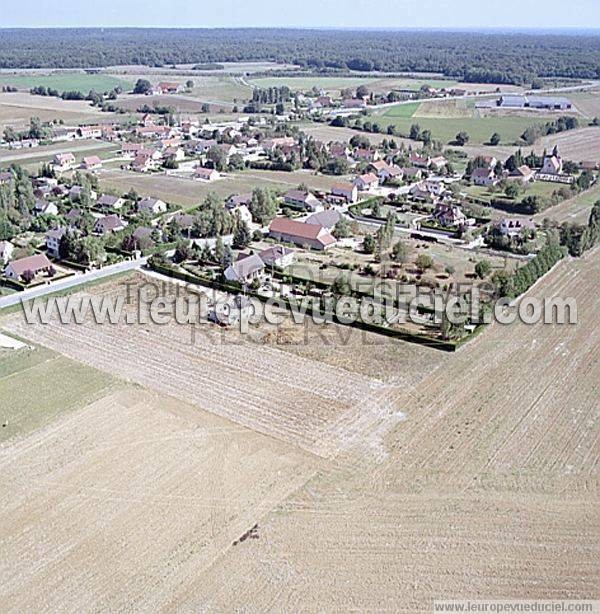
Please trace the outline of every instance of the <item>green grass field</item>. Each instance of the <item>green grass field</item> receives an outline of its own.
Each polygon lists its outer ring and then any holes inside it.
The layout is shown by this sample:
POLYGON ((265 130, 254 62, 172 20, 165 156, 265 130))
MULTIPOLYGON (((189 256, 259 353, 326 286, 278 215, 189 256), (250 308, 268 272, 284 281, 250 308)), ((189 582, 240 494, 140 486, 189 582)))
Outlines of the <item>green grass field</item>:
POLYGON ((37 86, 43 86, 56 89, 60 92, 67 91, 79 91, 86 94, 91 90, 102 92, 108 91, 117 86, 122 87, 125 91, 133 89, 134 82, 113 76, 104 74, 68 73, 53 73, 46 75, 38 75, 32 74, 22 75, 0 74, 0 85, 8 85, 22 89, 30 89, 37 86))
POLYGON ((389 112, 385 113, 385 117, 392 119, 393 118, 412 118, 415 113, 422 104, 418 102, 413 102, 411 103, 403 104, 390 107, 389 112))
POLYGON ((0 423, 7 425, 0 428, 0 442, 16 436, 21 436, 47 425, 63 412, 75 410, 106 394, 118 382, 113 377, 62 356, 43 347, 34 346, 15 350, 0 349, 0 423))
MULTIPOLYGON (((561 187, 560 184, 537 181, 527 185, 517 198, 517 202, 526 196, 550 196, 553 192, 561 187)), ((471 196, 485 201, 489 203, 492 198, 498 198, 507 199, 506 195, 502 191, 490 192, 489 187, 472 185, 464 188, 464 192, 471 196)))
POLYGON ((500 134, 502 144, 519 144, 520 137, 527 127, 537 124, 544 124, 549 118, 545 116, 527 117, 518 116, 462 117, 417 116, 420 108, 409 105, 397 105, 372 114, 370 118, 371 122, 378 123, 384 130, 389 125, 395 125, 396 129, 404 136, 408 135, 412 124, 418 123, 422 130, 430 130, 434 139, 438 139, 446 143, 451 143, 459 132, 464 131, 470 136, 469 144, 483 144, 488 142, 492 134, 496 132, 500 134))

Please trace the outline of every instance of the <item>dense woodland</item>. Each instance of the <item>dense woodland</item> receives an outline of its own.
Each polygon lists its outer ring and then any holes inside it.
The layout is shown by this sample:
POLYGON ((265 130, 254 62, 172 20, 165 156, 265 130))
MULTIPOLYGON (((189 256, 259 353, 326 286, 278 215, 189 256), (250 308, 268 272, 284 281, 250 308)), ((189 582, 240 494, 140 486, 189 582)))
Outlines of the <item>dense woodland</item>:
POLYGON ((88 68, 112 65, 139 64, 159 66, 177 63, 209 63, 232 61, 271 61, 292 62, 313 70, 404 71, 437 72, 466 81, 506 83, 529 83, 536 77, 600 78, 600 36, 515 33, 361 31, 280 30, 264 29, 122 29, 9 29, 0 31, 0 68, 88 68))

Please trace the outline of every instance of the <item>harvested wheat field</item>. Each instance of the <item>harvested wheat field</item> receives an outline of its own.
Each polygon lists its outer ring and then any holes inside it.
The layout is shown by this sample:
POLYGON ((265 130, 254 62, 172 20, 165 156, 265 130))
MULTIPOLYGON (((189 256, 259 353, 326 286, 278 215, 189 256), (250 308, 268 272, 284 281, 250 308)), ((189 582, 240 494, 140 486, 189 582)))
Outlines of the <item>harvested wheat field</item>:
POLYGON ((54 425, 0 450, 0 481, 2 492, 11 494, 0 503, 1 524, 0 535, 0 596, 3 612, 114 611, 155 611, 163 607, 182 583, 187 585, 281 500, 285 499, 314 473, 313 461, 301 452, 175 400, 140 390, 125 390, 113 394, 57 421, 54 425))
MULTIPOLYGON (((580 260, 562 262, 530 291, 533 296, 574 296, 578 302, 578 325, 494 325, 451 356, 404 344, 385 351, 387 381, 358 373, 361 362, 378 358, 372 347, 363 358, 360 343, 344 346, 347 354, 358 356, 353 370, 339 347, 326 357, 326 349, 297 351, 227 332, 218 336, 198 335, 193 346, 186 326, 25 325, 19 313, 2 319, 3 328, 146 388, 117 392, 0 449, 0 480, 13 495, 2 508, 2 600, 11 611, 69 609, 279 612, 350 611, 430 612, 433 598, 600 598, 599 418, 600 406, 599 310, 600 249, 580 260), (398 378, 389 377, 393 351, 398 357, 398 378)), ((117 285, 103 284, 89 292, 121 292, 117 285)))

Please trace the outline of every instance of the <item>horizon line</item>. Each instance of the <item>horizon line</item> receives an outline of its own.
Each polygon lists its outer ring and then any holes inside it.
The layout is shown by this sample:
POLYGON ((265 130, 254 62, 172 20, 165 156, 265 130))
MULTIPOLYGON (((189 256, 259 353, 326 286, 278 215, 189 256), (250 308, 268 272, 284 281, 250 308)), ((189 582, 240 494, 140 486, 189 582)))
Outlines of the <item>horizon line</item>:
POLYGON ((359 26, 295 26, 289 25, 273 26, 260 26, 256 25, 246 26, 203 26, 171 25, 166 26, 150 25, 53 25, 47 26, 25 25, 4 26, 0 25, 0 31, 19 30, 166 30, 193 30, 204 31, 227 30, 301 30, 324 31, 387 32, 473 32, 488 33, 519 32, 558 33, 577 32, 600 33, 600 26, 471 26, 457 27, 435 26, 404 26, 400 27, 378 26, 365 27, 359 26))

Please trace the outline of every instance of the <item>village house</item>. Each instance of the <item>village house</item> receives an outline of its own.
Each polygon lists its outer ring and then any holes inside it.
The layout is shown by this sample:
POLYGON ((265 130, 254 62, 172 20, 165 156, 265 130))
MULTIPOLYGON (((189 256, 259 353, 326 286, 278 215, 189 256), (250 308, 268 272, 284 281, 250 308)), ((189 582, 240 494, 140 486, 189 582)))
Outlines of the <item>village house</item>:
POLYGON ((174 162, 180 162, 185 159, 185 152, 182 147, 176 146, 172 146, 163 150, 162 156, 165 161, 174 162))
POLYGON ((358 176, 354 179, 354 185, 361 191, 366 191, 379 186, 379 179, 376 174, 371 173, 368 173, 358 176))
POLYGON ((166 212, 167 210, 167 204, 162 200, 150 197, 146 197, 141 200, 137 203, 137 208, 140 213, 148 213, 154 215, 166 212))
POLYGON ((4 171, 6 172, 0 172, 0 185, 6 185, 10 183, 13 179, 13 173, 9 171, 4 171))
POLYGON ((76 159, 72 153, 58 153, 54 155, 52 161, 52 165, 53 169, 57 172, 63 172, 71 170, 75 168, 76 164, 76 159))
POLYGON ((321 226, 331 232, 335 226, 343 217, 339 211, 335 209, 330 209, 315 213, 309 216, 305 221, 306 224, 313 224, 321 226))
POLYGON ((4 265, 11 259, 14 251, 14 245, 9 241, 0 241, 0 263, 4 265))
POLYGON ((423 156, 413 151, 410 156, 410 162, 414 167, 421 168, 428 168, 431 162, 431 156, 423 156))
POLYGON ((196 219, 193 215, 189 214, 181 213, 176 213, 170 220, 170 224, 178 226, 189 238, 191 231, 196 219))
MULTIPOLYGON (((70 199, 73 201, 80 200, 83 192, 83 187, 78 185, 73 185, 69 190, 68 194, 70 199)), ((90 190, 89 195, 91 200, 97 200, 97 192, 94 190, 90 190)))
POLYGON ((96 203, 97 207, 106 210, 118 210, 122 208, 126 201, 123 198, 106 194, 102 194, 98 199, 96 203))
POLYGON ((121 144, 121 156, 126 159, 130 159, 133 160, 144 147, 142 143, 125 143, 127 142, 121 144))
POLYGON ((135 157, 131 165, 131 169, 137 172, 147 172, 156 169, 158 165, 156 160, 153 156, 151 152, 141 152, 135 157))
POLYGON ((502 218, 499 228, 502 235, 513 237, 514 236, 520 235, 524 230, 535 231, 535 225, 533 221, 516 218, 502 218))
POLYGON ((445 157, 443 156, 437 156, 430 158, 428 168, 432 168, 438 171, 439 171, 447 165, 447 161, 445 157))
POLYGON ((97 234, 102 235, 115 233, 125 229, 127 223, 120 218, 117 214, 110 214, 97 219, 94 226, 94 232, 97 234))
POLYGON ((16 140, 11 142, 9 146, 10 149, 27 149, 34 148, 39 146, 39 139, 22 139, 16 140))
POLYGON ((52 264, 45 254, 37 254, 12 261, 6 266, 4 273, 5 277, 17 281, 23 280, 28 271, 31 275, 35 276, 41 273, 49 273, 53 269, 52 264))
POLYGON ((530 167, 526 165, 522 165, 515 169, 508 175, 507 179, 523 183, 527 183, 533 181, 535 174, 530 167))
POLYGON ((323 205, 310 191, 294 189, 286 192, 283 197, 285 205, 296 208, 312 211, 318 211, 323 209, 323 205))
POLYGON ((261 144, 263 148, 266 152, 271 152, 280 147, 287 146, 293 146, 295 143, 295 139, 292 137, 274 137, 276 138, 265 139, 261 144))
POLYGON ((367 107, 367 101, 362 98, 347 98, 342 100, 342 107, 346 109, 363 109, 367 107))
POLYGON ((252 193, 248 192, 243 194, 231 195, 225 203, 226 209, 232 210, 241 205, 248 206, 252 203, 252 193))
POLYGON ((495 156, 491 155, 486 155, 481 157, 481 159, 485 165, 489 168, 495 168, 498 162, 497 158, 495 156))
POLYGON ((259 279, 263 274, 265 264, 258 254, 254 254, 250 255, 241 253, 239 258, 225 269, 224 275, 227 280, 242 283, 249 283, 256 279, 259 279))
POLYGON ((132 237, 135 245, 137 249, 145 249, 151 247, 155 245, 154 236, 156 229, 146 226, 140 226, 132 233, 132 237))
POLYGON ((402 180, 403 172, 401 168, 395 165, 391 165, 382 159, 369 164, 368 169, 376 174, 379 180, 380 184, 384 184, 387 180, 396 179, 402 180))
POLYGON ((273 238, 279 241, 295 244, 305 248, 311 248, 319 250, 325 250, 333 246, 337 241, 324 227, 313 224, 308 224, 283 217, 278 217, 273 220, 269 227, 269 235, 273 238))
POLYGON ((102 136, 102 127, 95 125, 97 126, 82 126, 77 129, 77 134, 79 138, 84 139, 100 139, 102 136))
POLYGON ((55 228, 57 229, 52 229, 46 232, 45 237, 45 244, 47 253, 53 258, 57 259, 60 258, 60 245, 62 238, 66 232, 66 229, 62 228, 55 228))
POLYGON ((58 215, 58 208, 55 203, 44 200, 36 200, 33 210, 33 215, 37 217, 44 215, 58 215))
POLYGON ((97 156, 87 156, 89 157, 84 157, 82 161, 81 168, 90 171, 96 170, 102 168, 102 160, 97 156))
POLYGON ((258 254, 266 267, 276 267, 282 269, 294 263, 295 259, 295 252, 292 250, 280 245, 274 245, 263 250, 258 254))
POLYGON ((358 199, 358 189, 356 185, 349 183, 337 183, 332 186, 331 191, 331 195, 333 198, 333 200, 343 200, 347 203, 356 203, 358 199))
POLYGON ((220 178, 220 173, 215 169, 205 168, 201 166, 197 166, 194 171, 194 177, 199 180, 207 182, 211 182, 216 180, 220 178))
POLYGON ((437 205, 432 217, 436 221, 445 227, 455 227, 462 226, 467 224, 467 218, 459 207, 455 205, 443 203, 439 202, 437 205))
POLYGON ((442 196, 448 191, 444 182, 442 178, 438 177, 430 177, 425 179, 423 183, 427 191, 434 196, 442 196))
POLYGON ((374 162, 380 159, 380 155, 378 151, 369 149, 357 148, 352 155, 355 161, 360 162, 374 162))
POLYGON ((173 94, 177 93, 180 89, 180 84, 175 82, 160 82, 152 88, 151 92, 156 95, 173 94))
POLYGON ((414 167, 405 167, 401 169, 403 174, 404 179, 410 181, 418 181, 422 178, 423 174, 422 169, 412 166, 414 167))
POLYGON ((478 186, 491 186, 496 185, 499 181, 494 172, 492 168, 488 167, 481 167, 474 169, 471 175, 471 179, 474 184, 478 186))

